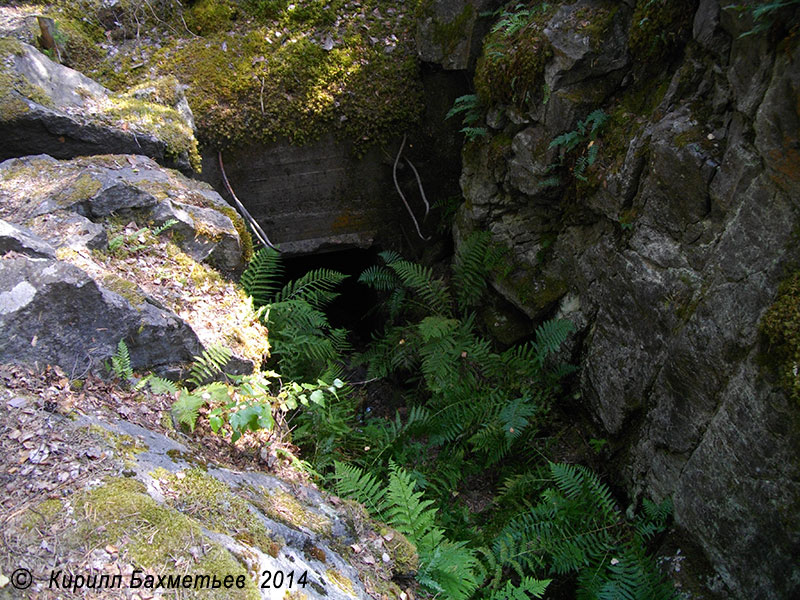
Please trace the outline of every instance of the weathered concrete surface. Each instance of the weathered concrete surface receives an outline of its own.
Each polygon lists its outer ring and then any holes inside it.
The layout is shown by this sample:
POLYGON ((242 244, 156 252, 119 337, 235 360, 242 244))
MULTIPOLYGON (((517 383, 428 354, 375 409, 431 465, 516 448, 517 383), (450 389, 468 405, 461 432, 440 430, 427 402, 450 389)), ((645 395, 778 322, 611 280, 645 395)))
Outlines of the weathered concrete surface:
MULTIPOLYGON (((350 144, 327 137, 302 147, 279 143, 266 147, 246 147, 224 153, 223 159, 227 176, 237 196, 263 228, 272 242, 279 245, 286 254, 305 254, 341 248, 367 248, 379 238, 385 245, 399 240, 398 222, 411 227, 392 182, 392 165, 399 141, 382 148, 372 148, 362 159, 353 156, 350 144)), ((204 156, 202 177, 217 189, 224 189, 219 169, 217 154, 213 152, 204 156)))

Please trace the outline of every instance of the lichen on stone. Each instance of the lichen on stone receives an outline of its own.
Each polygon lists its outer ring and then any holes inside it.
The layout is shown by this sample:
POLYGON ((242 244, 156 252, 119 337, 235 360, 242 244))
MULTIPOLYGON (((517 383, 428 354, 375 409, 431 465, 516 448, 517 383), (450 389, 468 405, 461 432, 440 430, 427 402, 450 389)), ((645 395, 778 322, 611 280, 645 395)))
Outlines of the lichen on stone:
POLYGON ((201 469, 193 468, 177 473, 169 473, 161 469, 153 474, 159 481, 163 489, 168 490, 168 502, 185 514, 193 516, 202 522, 208 528, 225 533, 244 543, 258 548, 265 553, 271 550, 275 544, 280 542, 274 539, 264 524, 250 509, 246 501, 232 493, 227 485, 209 475, 201 469))
POLYGON ((46 91, 41 87, 31 83, 16 72, 13 65, 14 57, 23 53, 23 47, 18 41, 8 38, 0 38, 0 112, 3 120, 9 121, 30 111, 27 100, 48 107, 54 107, 54 103, 46 91))
POLYGON ((330 535, 332 524, 329 518, 315 512, 309 507, 305 507, 295 498, 286 492, 280 489, 273 492, 265 491, 261 507, 267 515, 279 521, 296 528, 301 527, 322 535, 330 535))
POLYGON ((761 332, 767 337, 768 345, 764 357, 769 357, 768 363, 776 370, 781 383, 789 395, 800 404, 800 271, 796 271, 784 280, 779 288, 777 298, 764 315, 760 324, 761 332))

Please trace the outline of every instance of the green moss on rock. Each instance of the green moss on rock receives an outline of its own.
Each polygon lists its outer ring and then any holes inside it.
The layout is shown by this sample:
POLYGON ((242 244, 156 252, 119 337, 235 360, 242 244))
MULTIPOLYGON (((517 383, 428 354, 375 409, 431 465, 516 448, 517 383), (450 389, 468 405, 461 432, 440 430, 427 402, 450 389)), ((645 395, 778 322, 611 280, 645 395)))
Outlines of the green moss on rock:
POLYGON ((633 15, 629 41, 630 50, 634 59, 653 68, 662 69, 664 60, 668 59, 672 53, 681 47, 689 37, 698 0, 637 0, 633 15))
POLYGON ((315 512, 309 508, 302 505, 296 498, 280 489, 272 493, 266 492, 261 507, 268 516, 294 527, 301 527, 322 535, 330 535, 332 524, 328 518, 315 512))
POLYGON ((79 527, 92 544, 99 545, 127 540, 124 548, 135 563, 144 567, 164 567, 173 555, 192 545, 201 533, 198 525, 177 511, 161 506, 146 493, 146 488, 141 482, 131 479, 120 479, 112 478, 99 487, 78 495, 73 502, 75 514, 90 516, 79 523, 79 527))
POLYGON ((207 35, 212 34, 229 27, 231 22, 237 17, 237 5, 227 0, 201 0, 192 5, 186 12, 185 19, 188 28, 193 32, 199 35, 207 35))
MULTIPOLYGON (((344 0, 296 2, 201 0, 179 14, 162 17, 161 27, 171 27, 160 48, 152 47, 142 51, 127 46, 98 64, 83 64, 83 70, 116 91, 159 75, 175 75, 188 88, 186 94, 196 119, 200 140, 213 148, 283 139, 300 145, 331 131, 351 140, 357 153, 410 127, 422 114, 422 93, 412 34, 412 16, 386 0, 366 0, 357 6, 344 0), (183 35, 186 30, 182 19, 204 37, 183 35)), ((86 8, 89 18, 99 10, 86 8)), ((80 0, 85 4, 97 4, 97 0, 80 0)))
POLYGON ((544 25, 555 10, 555 3, 543 3, 535 6, 523 21, 513 13, 504 13, 501 18, 484 41, 483 52, 476 65, 475 82, 475 89, 483 104, 489 106, 496 104, 513 104, 521 107, 541 94, 543 90, 542 76, 546 64, 553 54, 552 46, 543 32, 544 25))
POLYGON ((470 34, 469 29, 473 22, 475 17, 474 9, 471 3, 467 3, 462 11, 451 22, 443 22, 438 19, 434 19, 433 41, 441 47, 444 56, 447 56, 454 52, 458 45, 468 39, 470 34))
POLYGON ((194 516, 209 528, 228 534, 249 545, 260 548, 266 552, 273 546, 275 542, 264 524, 250 509, 246 502, 231 492, 228 486, 196 467, 177 474, 160 471, 153 474, 172 492, 169 496, 171 504, 182 512, 194 516))
POLYGON ((97 116, 102 120, 146 133, 164 141, 166 145, 166 153, 168 157, 175 158, 186 155, 194 171, 200 171, 201 163, 197 142, 191 128, 174 107, 139 99, 129 93, 109 97, 108 102, 101 107, 102 112, 97 116))
POLYGON ((16 40, 3 37, 0 41, 0 114, 3 121, 10 121, 29 112, 30 108, 26 99, 46 107, 54 107, 53 101, 42 87, 32 84, 16 72, 13 65, 14 57, 24 53, 23 46, 16 40))
POLYGON ((122 278, 117 275, 109 272, 100 279, 104 287, 114 292, 128 300, 134 307, 139 307, 145 303, 146 297, 135 283, 122 278))
POLYGON ((785 280, 780 286, 776 300, 763 316, 760 326, 761 331, 767 338, 769 345, 767 351, 769 362, 777 372, 781 383, 792 398, 800 404, 800 271, 796 271, 785 280))

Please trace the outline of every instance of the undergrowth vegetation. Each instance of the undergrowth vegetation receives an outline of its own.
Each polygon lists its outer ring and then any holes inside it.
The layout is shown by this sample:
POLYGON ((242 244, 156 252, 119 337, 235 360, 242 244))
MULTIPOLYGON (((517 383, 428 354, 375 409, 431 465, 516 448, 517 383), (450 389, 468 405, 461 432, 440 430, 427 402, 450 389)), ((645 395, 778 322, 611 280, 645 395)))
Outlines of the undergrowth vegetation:
MULTIPOLYGON (((648 544, 666 525, 671 507, 644 502, 642 515, 628 519, 616 506, 607 485, 585 467, 548 461, 548 444, 543 434, 564 380, 575 369, 565 362, 562 347, 573 329, 570 321, 553 319, 540 324, 530 342, 500 350, 480 334, 474 313, 486 294, 487 280, 502 268, 505 250, 492 242, 488 233, 474 233, 457 249, 450 272, 440 273, 389 250, 379 254, 380 262, 364 270, 358 280, 374 297, 382 326, 359 353, 348 347, 348 331, 331 328, 324 310, 335 298, 344 274, 319 268, 293 281, 284 281, 279 253, 264 249, 257 253, 241 279, 269 330, 274 347, 272 367, 297 381, 281 387, 304 399, 279 408, 311 473, 339 495, 360 501, 372 515, 402 532, 416 547, 420 559, 416 577, 421 597, 497 599, 542 597, 549 585, 575 587, 578 598, 673 598, 673 594, 646 553, 648 544), (372 384, 394 390, 395 401, 376 405, 365 390, 372 384), (355 375, 365 381, 343 381, 355 375)), ((271 417, 250 408, 239 418, 240 409, 217 401, 218 409, 208 414, 216 429, 225 423, 233 431, 272 425, 271 417)), ((276 389, 266 386, 263 394, 276 396, 276 389)))

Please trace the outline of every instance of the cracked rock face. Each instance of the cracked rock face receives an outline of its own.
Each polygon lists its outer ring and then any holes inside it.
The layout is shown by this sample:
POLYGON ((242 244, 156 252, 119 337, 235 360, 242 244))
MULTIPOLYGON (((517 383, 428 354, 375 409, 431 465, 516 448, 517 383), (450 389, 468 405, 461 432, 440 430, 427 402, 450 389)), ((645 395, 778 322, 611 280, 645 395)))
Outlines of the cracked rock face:
POLYGON ((113 355, 120 340, 126 341, 133 368, 173 374, 201 351, 204 345, 221 343, 233 350, 232 372, 251 372, 266 352, 266 332, 256 323, 250 303, 220 274, 241 272, 244 254, 238 232, 231 219, 237 215, 207 184, 193 181, 142 156, 112 155, 61 161, 42 155, 0 162, 0 220, 0 260, 0 362, 59 366, 75 376, 102 369, 103 362, 113 355), (223 313, 216 330, 210 314, 223 313), (160 228, 169 234, 156 235, 160 228))
POLYGON ((129 96, 115 95, 93 80, 74 70, 54 62, 30 45, 6 38, 0 38, 0 77, 2 81, 0 132, 3 142, 0 152, 0 159, 43 153, 62 159, 85 155, 108 154, 140 154, 151 157, 165 166, 178 169, 188 174, 194 171, 198 161, 193 119, 181 89, 176 87, 176 107, 170 107, 148 101, 147 88, 133 90, 129 96))
POLYGON ((713 0, 699 2, 683 58, 653 77, 650 109, 630 110, 631 81, 642 74, 622 59, 631 13, 622 5, 610 27, 619 33, 593 61, 580 58, 587 52, 574 32, 577 10, 604 5, 596 1, 560 8, 543 28, 556 52, 544 72, 550 95, 549 104, 522 113, 493 106, 490 135, 466 148, 461 183, 467 201, 458 218, 456 244, 474 229, 486 229, 513 250, 515 272, 494 284, 497 290, 534 320, 564 314, 579 326, 580 394, 591 415, 620 450, 615 465, 634 499, 674 497, 676 524, 703 549, 731 597, 786 598, 800 592, 800 509, 800 407, 778 386, 764 364, 770 353, 759 333, 759 320, 775 299, 779 285, 800 259, 795 236, 800 220, 798 161, 798 43, 790 40, 778 50, 760 36, 739 37, 749 28, 713 0), (556 135, 576 129, 576 123, 599 106, 614 116, 598 138, 597 167, 586 170, 587 182, 569 182, 571 164, 556 187, 540 184, 559 155, 549 145, 556 135))

